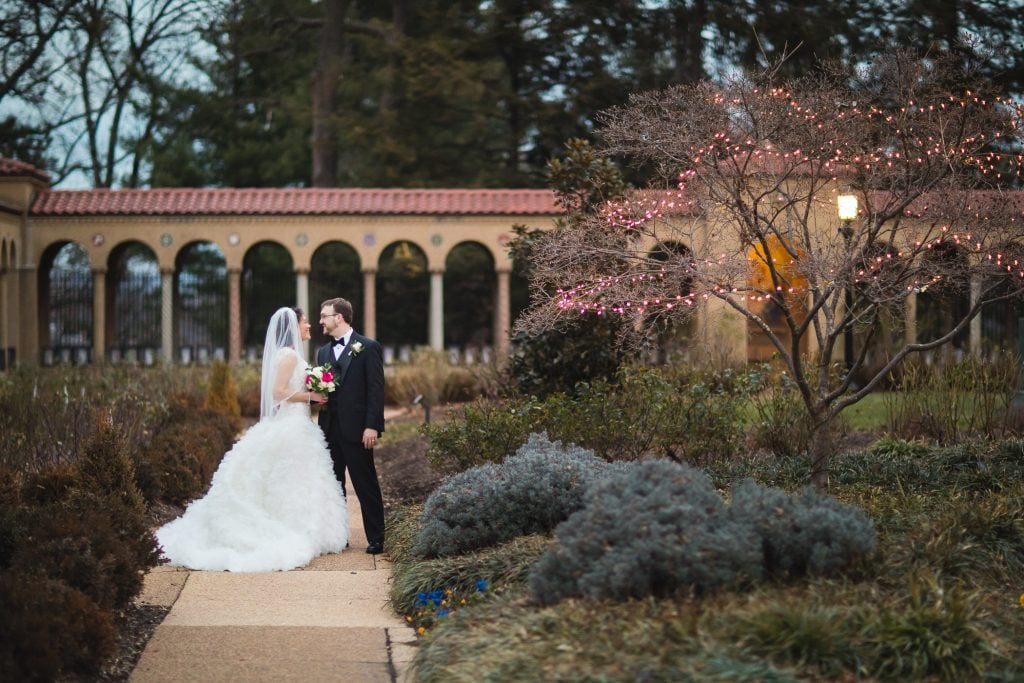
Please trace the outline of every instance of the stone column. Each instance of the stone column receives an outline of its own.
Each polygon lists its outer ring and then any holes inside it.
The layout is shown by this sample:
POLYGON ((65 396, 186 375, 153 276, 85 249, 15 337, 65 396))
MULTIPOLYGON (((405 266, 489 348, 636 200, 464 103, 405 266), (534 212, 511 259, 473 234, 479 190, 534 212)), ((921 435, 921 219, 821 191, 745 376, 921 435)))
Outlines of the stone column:
MULTIPOLYGON (((318 317, 313 315, 309 306, 309 269, 296 269, 296 306, 304 311, 309 322, 314 326, 318 317)), ((311 358, 310 351, 310 341, 308 340, 303 343, 304 349, 303 348, 304 357, 308 359, 311 358)))
POLYGON ((19 266, 18 271, 20 302, 19 319, 17 341, 17 355, 20 363, 39 363, 41 358, 39 344, 39 324, 40 313, 39 308, 37 268, 33 265, 28 264, 19 266))
POLYGON ((174 348, 174 318, 173 314, 174 298, 174 271, 169 269, 161 269, 161 291, 162 295, 161 304, 161 357, 164 362, 169 364, 174 362, 173 352, 174 348))
POLYGON ((106 269, 92 269, 93 281, 93 363, 104 363, 106 354, 106 344, 105 340, 106 324, 106 269))
POLYGON ((228 268, 228 277, 229 331, 228 354, 228 363, 237 364, 241 357, 241 309, 240 298, 241 270, 237 268, 228 268))
POLYGON ((313 317, 311 313, 309 297, 309 269, 296 269, 296 306, 306 312, 308 318, 312 321, 313 317))
POLYGON ((363 278, 363 314, 364 330, 361 332, 366 336, 372 339, 377 339, 376 322, 376 301, 375 282, 376 270, 362 270, 363 278))
MULTIPOLYGON (((972 318, 969 324, 969 351, 972 356, 980 359, 982 354, 982 312, 972 318)), ((970 305, 973 309, 981 295, 982 285, 981 275, 975 274, 970 277, 970 305)))
POLYGON ((429 343, 431 348, 437 350, 443 350, 444 346, 443 325, 443 270, 431 270, 430 277, 429 343))
POLYGON ((497 270, 497 286, 495 294, 495 310, 493 337, 494 341, 495 359, 506 359, 510 352, 510 336, 511 332, 510 307, 510 270, 497 270))
POLYGON ((11 311, 8 288, 8 269, 0 270, 0 355, 2 355, 2 364, 4 370, 9 370, 7 362, 7 350, 10 346, 9 335, 9 331, 11 311))

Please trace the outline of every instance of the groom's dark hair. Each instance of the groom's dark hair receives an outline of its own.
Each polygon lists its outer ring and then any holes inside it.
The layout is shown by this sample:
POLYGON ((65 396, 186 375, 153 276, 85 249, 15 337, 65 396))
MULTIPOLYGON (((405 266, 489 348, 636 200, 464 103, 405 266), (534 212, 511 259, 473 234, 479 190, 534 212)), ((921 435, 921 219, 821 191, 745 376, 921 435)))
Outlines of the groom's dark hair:
POLYGON ((324 301, 321 306, 321 310, 326 307, 331 307, 334 312, 341 315, 347 324, 352 325, 353 317, 353 308, 351 303, 347 300, 343 298, 333 298, 324 301))

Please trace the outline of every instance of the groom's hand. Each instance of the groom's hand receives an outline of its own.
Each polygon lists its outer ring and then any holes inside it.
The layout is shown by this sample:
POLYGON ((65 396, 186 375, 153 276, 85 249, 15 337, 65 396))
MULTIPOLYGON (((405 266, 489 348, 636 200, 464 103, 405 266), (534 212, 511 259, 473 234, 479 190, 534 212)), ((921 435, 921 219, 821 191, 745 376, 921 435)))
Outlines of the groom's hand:
POLYGON ((362 440, 362 444, 365 449, 373 449, 378 440, 378 432, 374 429, 370 428, 366 428, 363 433, 362 440))

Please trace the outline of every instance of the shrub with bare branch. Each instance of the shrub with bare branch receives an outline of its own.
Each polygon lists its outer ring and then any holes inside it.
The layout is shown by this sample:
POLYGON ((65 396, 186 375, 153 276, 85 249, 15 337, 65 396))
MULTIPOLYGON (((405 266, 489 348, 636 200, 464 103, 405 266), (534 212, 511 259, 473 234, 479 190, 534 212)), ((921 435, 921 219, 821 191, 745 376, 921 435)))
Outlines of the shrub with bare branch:
POLYGON ((548 329, 578 315, 622 315, 648 326, 658 319, 705 315, 704 329, 755 330, 766 340, 795 383, 812 424, 811 481, 820 486, 827 484, 833 418, 876 388, 910 355, 948 344, 987 305, 1021 295, 1024 285, 1023 199, 1005 189, 1019 179, 1022 107, 997 96, 985 82, 953 60, 893 53, 854 73, 827 66, 794 82, 780 83, 775 70, 636 95, 625 106, 603 113, 601 132, 606 152, 659 169, 671 189, 648 189, 607 205, 598 215, 551 231, 535 248, 534 292, 547 292, 518 324, 529 332, 548 329), (970 304, 937 335, 919 341, 911 332, 887 339, 882 362, 870 366, 865 359, 883 315, 902 319, 907 300, 925 290, 968 293, 970 304), (840 223, 835 202, 841 189, 859 198, 857 218, 840 223), (859 348, 837 367, 847 330, 864 330, 859 348))

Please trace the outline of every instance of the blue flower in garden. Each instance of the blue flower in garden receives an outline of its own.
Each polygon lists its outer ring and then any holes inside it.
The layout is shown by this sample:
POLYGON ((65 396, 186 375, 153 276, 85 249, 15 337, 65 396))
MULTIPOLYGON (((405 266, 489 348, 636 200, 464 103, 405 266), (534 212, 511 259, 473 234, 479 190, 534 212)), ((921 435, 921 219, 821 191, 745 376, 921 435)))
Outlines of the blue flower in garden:
POLYGON ((423 606, 427 604, 428 600, 427 593, 423 592, 419 592, 417 595, 417 605, 423 606))
POLYGON ((437 606, 440 606, 443 596, 443 592, 439 590, 437 591, 433 591, 428 594, 428 598, 437 606))
POLYGON ((438 617, 445 617, 449 615, 449 609, 445 608, 444 608, 437 610, 436 615, 438 617))
POLYGON ((486 591, 488 587, 488 583, 486 579, 481 579, 476 581, 476 587, 477 591, 482 592, 486 591))

